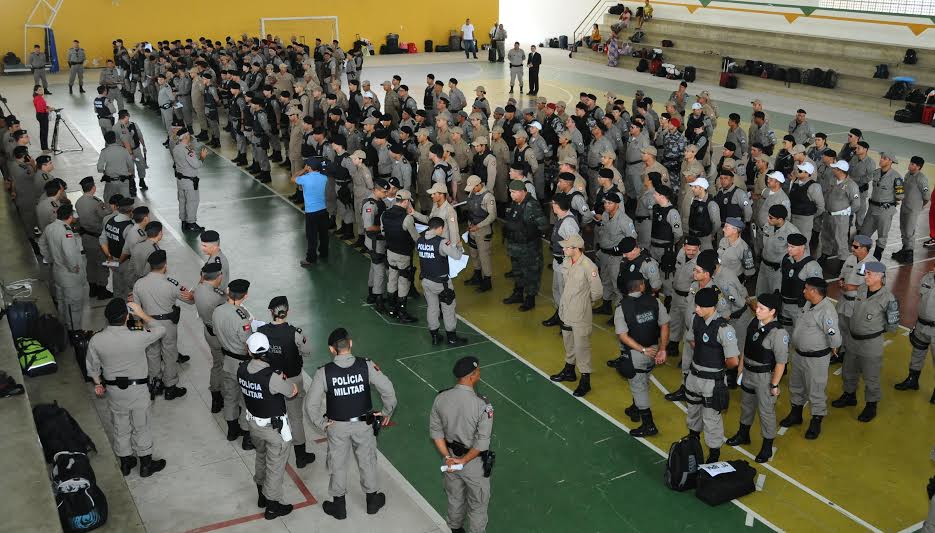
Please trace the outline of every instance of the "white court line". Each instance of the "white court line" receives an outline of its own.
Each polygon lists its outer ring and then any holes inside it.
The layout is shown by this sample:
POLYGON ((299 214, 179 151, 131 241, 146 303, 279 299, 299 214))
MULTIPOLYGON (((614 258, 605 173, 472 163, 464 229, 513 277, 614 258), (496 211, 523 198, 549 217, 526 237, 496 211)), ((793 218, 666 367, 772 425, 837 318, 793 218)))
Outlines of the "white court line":
POLYGON ((485 365, 481 365, 480 368, 487 368, 513 362, 516 362, 516 359, 511 358, 506 360, 505 360, 485 365))
MULTIPOLYGON (((853 521, 867 529, 878 533, 882 533, 882 531, 844 508, 795 479, 774 467, 768 462, 759 464, 803 491, 847 517, 853 521)), ((732 446, 732 448, 751 459, 754 459, 755 455, 738 446, 732 446)), ((668 394, 669 391, 653 376, 651 376, 653 383, 660 389, 663 394, 668 394)), ((680 409, 687 412, 686 408, 680 404, 677 404, 680 409)))
POLYGON ((518 404, 509 397, 493 386, 482 379, 480 381, 484 383, 488 387, 526 414, 531 418, 557 436, 565 442, 568 440, 556 431, 550 426, 546 424, 524 408, 518 404))
POLYGON ((754 516, 749 513, 746 514, 745 522, 745 526, 749 527, 753 527, 754 525, 754 516))
POLYGON ((613 438, 612 435, 611 437, 607 437, 594 442, 595 445, 602 443, 609 440, 613 438))
POLYGON ((621 478, 626 477, 637 472, 634 470, 623 474, 622 474, 610 479, 610 481, 613 481, 621 478))
POLYGON ((921 521, 904 529, 898 532, 899 533, 912 533, 918 531, 923 527, 925 521, 921 521))
POLYGON ((395 360, 399 361, 411 359, 444 352, 451 350, 461 349, 490 342, 486 340, 484 340, 474 343, 470 343, 462 346, 447 348, 442 348, 431 351, 407 356, 403 357, 399 357, 395 360))
MULTIPOLYGON (((546 373, 493 337, 489 335, 461 315, 458 315, 459 320, 486 337, 493 343, 525 364, 529 369, 538 374, 563 391, 567 392, 566 388, 558 383, 551 382, 546 373)), ((579 398, 579 401, 600 416, 623 431, 629 433, 629 428, 624 424, 584 398, 579 398)), ((754 515, 759 521, 774 531, 782 531, 782 529, 737 500, 732 500, 732 503, 742 510, 754 515)), ((664 462, 669 454, 645 438, 635 438, 638 442, 642 443, 663 458, 660 462, 664 462)))

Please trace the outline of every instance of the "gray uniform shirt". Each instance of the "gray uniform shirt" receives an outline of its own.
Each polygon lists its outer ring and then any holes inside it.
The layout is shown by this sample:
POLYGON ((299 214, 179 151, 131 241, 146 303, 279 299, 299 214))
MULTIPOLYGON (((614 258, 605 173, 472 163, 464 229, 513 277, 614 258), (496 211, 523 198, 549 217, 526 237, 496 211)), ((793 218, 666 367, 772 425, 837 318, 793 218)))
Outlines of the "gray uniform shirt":
MULTIPOLYGON (((326 385, 325 366, 318 368, 313 377, 311 385, 307 395, 305 406, 305 412, 315 427, 326 433, 326 426, 329 421, 326 417, 326 385)), ((397 402, 395 390, 390 380, 373 361, 367 359, 368 377, 369 384, 377 391, 381 398, 382 406, 381 413, 386 417, 391 417, 396 408, 397 402)), ((347 368, 354 364, 356 358, 350 354, 340 354, 333 357, 333 362, 341 368, 347 368)))
POLYGON ((689 291, 693 282, 693 272, 696 262, 696 258, 687 258, 684 248, 679 250, 676 256, 676 263, 675 274, 673 282, 673 288, 678 291, 685 293, 689 291))
POLYGON ((871 174, 871 180, 873 185, 870 200, 875 202, 886 203, 892 203, 901 201, 904 194, 902 190, 903 179, 899 173, 893 167, 885 173, 879 167, 871 174))
POLYGON ((929 271, 923 277, 920 283, 920 299, 917 305, 918 318, 935 323, 935 289, 935 273, 929 271))
MULTIPOLYGON (((840 278, 846 285, 863 286, 865 282, 865 265, 868 259, 873 257, 869 255, 863 260, 859 260, 855 255, 851 254, 847 258, 842 266, 840 274, 840 278)), ((850 291, 842 288, 841 297, 838 301, 837 308, 837 312, 848 319, 852 316, 854 308, 854 304, 857 294, 857 290, 850 291)))
POLYGON ((860 208, 860 196, 859 189, 856 183, 848 177, 840 181, 834 180, 833 184, 825 189, 825 205, 826 211, 833 215, 850 208, 854 215, 860 208))
POLYGON ((755 271, 755 264, 753 254, 746 242, 742 239, 738 237, 732 244, 726 236, 719 241, 718 252, 721 268, 728 270, 738 277, 742 274, 748 276, 752 276, 755 271))
POLYGON ((759 206, 759 210, 755 213, 755 222, 760 230, 765 232, 768 231, 768 209, 774 205, 783 205, 791 214, 791 204, 789 199, 785 192, 781 189, 775 193, 766 187, 761 193, 762 199, 759 206))
POLYGON ((621 205, 612 217, 605 211, 602 217, 600 228, 598 235, 598 243, 600 248, 609 249, 617 247, 621 240, 626 237, 631 237, 636 238, 637 234, 635 226, 632 220, 626 214, 621 205))
POLYGON ((827 348, 836 349, 840 347, 842 342, 838 321, 838 316, 829 298, 823 298, 818 304, 814 305, 807 301, 795 323, 792 338, 797 351, 802 352, 810 352, 822 350, 827 348))
POLYGON ((796 144, 801 144, 807 146, 815 142, 815 133, 810 123, 807 119, 800 124, 793 118, 788 127, 788 134, 794 136, 796 144))
POLYGON ((110 380, 120 377, 125 377, 129 379, 143 379, 148 377, 148 365, 145 351, 146 347, 162 338, 166 332, 166 328, 150 321, 142 331, 133 331, 123 325, 117 326, 110 325, 90 338, 87 350, 86 368, 89 376, 101 376, 105 379, 110 380))
POLYGON ((198 177, 198 170, 202 167, 203 162, 192 146, 180 143, 172 149, 172 154, 175 165, 176 171, 184 176, 192 178, 198 177))
POLYGON ((213 310, 212 321, 215 333, 222 348, 236 354, 247 355, 246 339, 253 333, 251 325, 252 317, 248 311, 241 306, 226 302, 213 310))
MULTIPOLYGON (((789 340, 789 336, 785 329, 780 326, 771 330, 763 341, 761 346, 765 350, 772 350, 776 364, 785 364, 788 362, 789 340)), ((756 361, 744 358, 744 366, 750 366, 755 368, 766 366, 756 361)), ((755 317, 751 320, 756 322, 758 327, 765 325, 755 317)))
POLYGON ((172 308, 180 298, 182 287, 178 281, 161 273, 151 271, 136 282, 133 288, 134 301, 140 304, 144 311, 151 316, 167 314, 172 312, 172 308))
POLYGON ((89 233, 98 234, 102 231, 104 218, 111 213, 110 207, 97 197, 84 194, 75 202, 75 210, 78 216, 78 225, 84 230, 89 233))
POLYGON ((525 52, 521 49, 512 48, 507 53, 507 59, 511 67, 522 67, 526 56, 525 52))
POLYGON ((909 172, 904 176, 904 196, 902 204, 902 209, 907 209, 917 211, 921 209, 925 203, 929 201, 930 195, 928 184, 928 179, 921 171, 914 173, 909 172))
MULTIPOLYGON (((899 325, 900 314, 898 302, 890 290, 885 286, 871 294, 867 285, 863 284, 858 290, 854 305, 854 309, 849 321, 851 335, 866 335, 895 330, 899 325)), ((882 354, 865 354, 869 355, 882 357, 882 354)))
POLYGON ((863 187, 870 183, 871 175, 877 167, 877 163, 868 154, 861 160, 856 154, 849 160, 849 168, 848 175, 858 186, 863 187))
POLYGON ((488 451, 490 444, 492 430, 494 411, 492 406, 487 398, 479 394, 471 387, 458 384, 451 388, 439 392, 432 405, 429 422, 430 439, 444 439, 448 442, 457 442, 479 451, 488 451))
POLYGON ((216 308, 225 303, 227 299, 226 293, 222 290, 213 286, 209 282, 201 281, 193 290, 194 303, 198 314, 205 325, 213 328, 213 314, 216 308))
POLYGON ((68 49, 67 56, 67 60, 70 64, 73 63, 84 63, 86 59, 86 54, 83 48, 74 49, 73 47, 68 49))
POLYGON ((229 268, 229 262, 223 252, 219 249, 216 253, 210 256, 206 259, 206 263, 210 263, 212 262, 217 263, 221 265, 221 272, 223 276, 222 283, 226 284, 233 279, 230 277, 229 268))
POLYGON ((97 171, 108 177, 115 178, 121 176, 129 176, 133 175, 134 163, 132 157, 126 149, 122 145, 116 144, 110 144, 103 149, 100 154, 97 165, 97 171))
POLYGON ((132 246, 130 250, 130 270, 133 280, 141 278, 149 273, 150 269, 148 263, 148 257, 155 251, 160 249, 158 243, 147 239, 132 246))
POLYGON ((735 274, 721 265, 715 274, 712 279, 712 283, 720 289, 721 295, 719 299, 718 306, 719 312, 721 309, 721 302, 725 302, 725 306, 729 314, 723 317, 729 320, 735 318, 729 315, 739 315, 747 305, 746 301, 748 294, 746 287, 741 283, 735 274))
POLYGON ((33 51, 35 52, 30 53, 28 60, 28 64, 31 68, 36 69, 44 69, 47 63, 47 61, 45 53, 41 51, 37 52, 33 51))

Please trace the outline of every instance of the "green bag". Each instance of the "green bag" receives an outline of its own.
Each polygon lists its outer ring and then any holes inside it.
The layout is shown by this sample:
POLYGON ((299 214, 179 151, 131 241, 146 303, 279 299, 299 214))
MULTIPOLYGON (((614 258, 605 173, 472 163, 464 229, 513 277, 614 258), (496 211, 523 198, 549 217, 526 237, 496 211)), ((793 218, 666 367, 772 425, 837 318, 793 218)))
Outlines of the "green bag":
POLYGON ((38 341, 34 339, 26 337, 18 337, 15 342, 20 366, 23 374, 29 377, 33 377, 55 373, 57 370, 57 364, 52 353, 38 341))

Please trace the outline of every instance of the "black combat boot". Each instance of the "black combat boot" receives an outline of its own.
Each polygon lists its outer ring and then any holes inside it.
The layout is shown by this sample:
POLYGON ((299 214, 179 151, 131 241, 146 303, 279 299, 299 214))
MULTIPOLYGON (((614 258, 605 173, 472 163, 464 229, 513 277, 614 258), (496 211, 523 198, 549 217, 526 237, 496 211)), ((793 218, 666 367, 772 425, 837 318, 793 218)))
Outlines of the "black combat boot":
POLYGON ((751 443, 750 434, 751 425, 746 425, 741 423, 738 431, 735 435, 731 437, 726 441, 728 445, 734 446, 751 443))
POLYGON ((277 501, 268 501, 266 507, 264 514, 264 518, 267 520, 273 520, 279 517, 289 515, 293 509, 293 505, 289 504, 283 504, 277 501))
POLYGON ((850 406, 857 406, 857 398, 855 393, 844 392, 838 399, 832 401, 831 405, 836 408, 842 408, 850 406))
POLYGON ((249 164, 246 157, 246 154, 238 154, 238 156, 233 160, 231 161, 233 162, 238 166, 245 166, 249 164))
POLYGON ((582 397, 586 395, 591 389, 590 382, 590 373, 582 373, 578 385, 573 392, 574 397, 582 397))
POLYGON ((929 401, 930 404, 935 404, 935 389, 933 389, 933 392, 931 397, 929 401))
POLYGON ((689 434, 685 437, 687 438, 691 438, 700 439, 700 431, 690 430, 689 429, 689 434))
POLYGON ((152 393, 156 395, 156 396, 160 396, 164 394, 165 388, 162 379, 156 378, 153 382, 153 389, 152 393))
POLYGON ((818 438, 821 432, 821 425, 823 416, 817 415, 813 415, 811 418, 810 423, 807 430, 805 434, 805 438, 809 440, 814 440, 818 438))
POLYGON ((492 281, 490 276, 483 276, 478 286, 475 290, 476 293, 480 293, 487 292, 492 290, 492 281))
POLYGON ((345 498, 345 496, 335 496, 332 501, 324 501, 322 504, 322 510, 327 514, 339 520, 344 520, 347 516, 345 498))
POLYGON ((436 330, 430 330, 431 338, 431 342, 433 346, 436 346, 442 343, 442 338, 440 334, 438 329, 434 329, 436 330))
POLYGON ((395 293, 387 293, 385 298, 386 306, 386 314, 391 317, 395 318, 397 315, 397 311, 398 305, 397 298, 395 293))
POLYGON ((535 307, 535 295, 526 294, 524 301, 518 308, 519 311, 524 312, 529 311, 535 307))
POLYGON ((640 409, 636 407, 635 402, 625 409, 624 413, 629 417, 632 422, 638 422, 641 418, 640 413, 640 409))
POLYGON ((365 244, 364 237, 362 234, 358 234, 356 242, 355 240, 354 246, 358 248, 363 249, 365 248, 365 244))
POLYGON ((802 415, 804 406, 792 404, 790 414, 779 422, 782 427, 791 427, 795 425, 799 425, 803 423, 802 415))
POLYGON ((247 166, 246 170, 251 173, 255 174, 261 171, 260 168, 259 163, 255 160, 254 159, 253 163, 248 166, 247 166))
POLYGON ((257 506, 263 508, 267 506, 267 500, 265 496, 262 491, 262 485, 257 485, 257 491, 258 495, 257 506))
POLYGON ((881 261, 884 250, 883 248, 878 245, 877 245, 874 250, 873 255, 877 260, 877 261, 881 261))
POLYGON ((329 222, 328 229, 330 230, 334 230, 337 228, 336 219, 335 215, 330 215, 329 218, 329 222))
POLYGON ((612 305, 611 301, 607 300, 603 300, 601 305, 593 309, 593 314, 605 315, 609 315, 613 313, 612 305))
POLYGON ((894 385, 894 389, 902 391, 909 390, 919 390, 919 379, 921 371, 909 370, 909 374, 907 378, 903 381, 894 385))
POLYGON ((385 493, 379 492, 366 493, 366 504, 367 514, 375 514, 385 505, 386 499, 385 493))
POLYGON ((354 240, 353 228, 353 224, 343 224, 341 230, 341 239, 346 241, 350 241, 354 240))
POLYGON ((709 448, 709 454, 705 462, 707 464, 718 462, 720 458, 720 448, 709 448))
POLYGON ((773 439, 765 439, 764 437, 760 450, 753 460, 758 463, 767 463, 772 456, 773 450, 773 439))
POLYGON ((152 455, 146 455, 139 458, 140 463, 139 476, 145 478, 150 476, 153 474, 163 470, 166 465, 166 459, 152 460, 152 455))
POLYGON ((75 94, 73 92, 73 85, 69 85, 69 94, 71 95, 75 94))
POLYGON ((664 398, 669 401, 685 401, 686 399, 685 389, 684 385, 680 385, 679 389, 671 393, 665 394, 664 398))
POLYGON ((557 326, 561 326, 562 322, 559 316, 558 310, 556 309, 552 316, 545 320, 541 322, 542 325, 548 327, 557 326))
POLYGON ((658 429, 654 423, 651 409, 647 409, 643 410, 640 410, 640 417, 642 424, 637 428, 630 430, 630 435, 634 437, 643 437, 652 436, 658 434, 658 429))
POLYGON ((463 283, 466 285, 479 285, 482 279, 482 274, 481 270, 475 269, 472 277, 468 279, 463 283))
POLYGON ((120 463, 120 469, 123 476, 127 476, 131 473, 133 468, 137 466, 137 458, 131 455, 129 456, 118 456, 120 463))
POLYGON ((519 287, 515 287, 511 295, 501 301, 505 304, 509 304, 522 303, 524 300, 524 293, 523 289, 519 287))
POLYGON ((196 140, 203 142, 208 140, 209 139, 208 134, 206 130, 201 130, 199 134, 195 136, 196 140))
POLYGON ((213 138, 208 145, 212 148, 221 148, 221 144, 219 139, 217 138, 213 138))
POLYGON ((414 323, 418 321, 418 319, 410 315, 406 307, 407 301, 407 297, 403 297, 399 300, 396 312, 396 320, 401 323, 406 324, 410 324, 414 323))
POLYGON ((143 191, 147 191, 148 190, 148 186, 146 183, 144 178, 140 178, 139 183, 139 189, 143 191))
POLYGON ((211 413, 219 413, 223 409, 224 403, 223 397, 220 391, 212 391, 211 394, 212 400, 211 409, 211 413))
POLYGON ((914 250, 907 250, 901 257, 898 261, 902 264, 912 264, 914 261, 914 250))
POLYGON ((272 157, 268 158, 271 163, 278 163, 282 161, 282 156, 281 151, 273 151, 272 157))
POLYGON ((299 445, 295 445, 294 448, 297 468, 304 468, 305 466, 314 462, 316 458, 315 454, 310 452, 306 451, 306 444, 301 444, 299 445))
POLYGON ((237 420, 233 420, 231 421, 227 421, 228 430, 227 432, 226 439, 229 441, 233 441, 237 439, 241 434, 241 430, 239 424, 237 420))
POLYGON ((375 297, 374 310, 381 314, 387 314, 387 309, 385 305, 384 295, 380 294, 376 294, 375 297))
POLYGON ((877 402, 873 402, 867 401, 865 407, 862 412, 858 416, 858 421, 863 422, 869 422, 875 418, 877 413, 877 402))
POLYGON ((82 94, 86 93, 82 85, 79 85, 79 92, 82 94))
POLYGON ((242 449, 246 451, 255 449, 255 445, 253 444, 251 435, 248 430, 242 430, 243 434, 242 443, 242 449))
POLYGON ((550 380, 556 382, 563 382, 565 381, 572 382, 577 380, 577 376, 575 370, 575 365, 566 363, 563 369, 558 373, 550 376, 550 380))
POLYGON ((368 304, 374 304, 376 301, 376 295, 372 292, 372 287, 368 287, 368 295, 365 301, 368 304))
POLYGON ((187 389, 182 387, 174 386, 165 388, 164 395, 165 400, 171 400, 182 397, 187 393, 187 389))
POLYGON ((258 174, 257 179, 262 183, 271 183, 272 180, 271 177, 270 171, 263 171, 258 174))
POLYGON ((468 342, 466 338, 460 337, 456 334, 456 331, 446 331, 446 337, 448 346, 456 347, 465 345, 468 342))

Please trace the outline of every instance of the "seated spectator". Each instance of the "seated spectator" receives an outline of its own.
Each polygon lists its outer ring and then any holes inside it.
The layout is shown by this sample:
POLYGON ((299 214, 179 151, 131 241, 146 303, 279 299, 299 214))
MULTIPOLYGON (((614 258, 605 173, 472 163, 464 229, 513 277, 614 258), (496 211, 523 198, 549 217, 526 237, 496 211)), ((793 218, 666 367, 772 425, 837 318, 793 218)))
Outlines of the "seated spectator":
POLYGON ((594 23, 590 37, 586 36, 584 40, 587 46, 590 47, 595 44, 601 44, 602 38, 598 24, 594 23))

